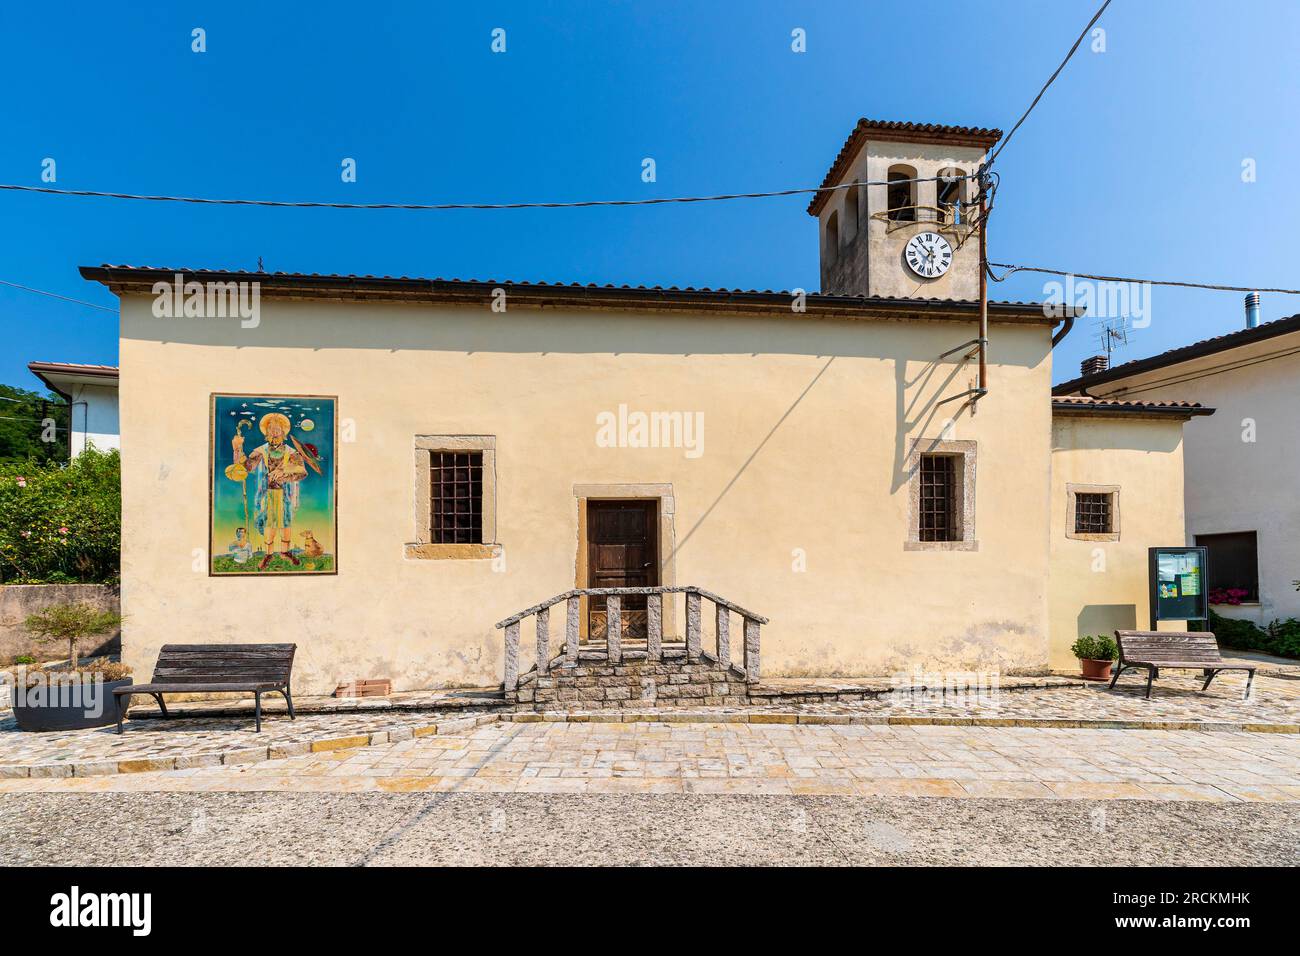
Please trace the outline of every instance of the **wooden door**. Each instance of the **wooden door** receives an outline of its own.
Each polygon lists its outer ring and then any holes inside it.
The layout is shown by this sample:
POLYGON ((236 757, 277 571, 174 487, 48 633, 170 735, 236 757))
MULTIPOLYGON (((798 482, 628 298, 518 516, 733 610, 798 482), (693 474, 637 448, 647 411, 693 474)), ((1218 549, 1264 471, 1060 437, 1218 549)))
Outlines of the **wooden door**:
MULTIPOLYGON (((659 584, 658 525, 658 502, 642 500, 589 500, 587 505, 588 587, 594 588, 655 586, 659 584)), ((622 635, 626 638, 644 638, 646 634, 646 597, 626 595, 621 598, 622 635)), ((603 640, 606 634, 606 598, 594 595, 588 602, 588 628, 590 640, 603 640)))

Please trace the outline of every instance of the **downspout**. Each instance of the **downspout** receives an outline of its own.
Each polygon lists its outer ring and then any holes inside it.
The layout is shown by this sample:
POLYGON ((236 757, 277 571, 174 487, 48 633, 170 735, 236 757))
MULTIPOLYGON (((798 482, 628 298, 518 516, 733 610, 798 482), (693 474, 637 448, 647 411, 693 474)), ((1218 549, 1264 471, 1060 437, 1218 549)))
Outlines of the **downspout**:
POLYGON ((1067 312, 1064 317, 1062 326, 1059 331, 1054 334, 1051 341, 1051 345, 1053 349, 1063 339, 1067 336, 1072 329, 1075 319, 1073 314, 1067 312))
POLYGON ((987 180, 981 168, 980 175, 980 218, 978 247, 979 261, 979 292, 980 306, 978 336, 978 374, 975 401, 988 393, 987 380, 988 311, 987 276, 988 263, 986 246, 987 240, 987 180))

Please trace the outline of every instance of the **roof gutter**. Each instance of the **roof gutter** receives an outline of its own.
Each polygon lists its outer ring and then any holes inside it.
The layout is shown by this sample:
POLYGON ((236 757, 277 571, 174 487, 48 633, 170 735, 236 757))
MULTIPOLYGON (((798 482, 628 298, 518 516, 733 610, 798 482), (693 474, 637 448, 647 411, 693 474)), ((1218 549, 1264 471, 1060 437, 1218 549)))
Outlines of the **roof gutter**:
MULTIPOLYGON (((480 305, 498 289, 505 289, 513 305, 541 308, 569 307, 608 310, 648 310, 662 312, 714 312, 747 315, 791 315, 791 292, 659 288, 642 288, 408 278, 392 278, 99 267, 81 267, 82 278, 103 283, 117 294, 150 295, 156 281, 172 285, 179 274, 182 281, 256 281, 262 297, 321 298, 349 300, 380 299, 438 305, 480 305)), ((966 321, 979 315, 978 301, 881 298, 813 293, 806 296, 804 317, 831 316, 870 319, 917 319, 966 321)), ((989 315, 994 321, 1030 324, 1056 323, 1044 314, 1042 304, 989 302, 989 315)))

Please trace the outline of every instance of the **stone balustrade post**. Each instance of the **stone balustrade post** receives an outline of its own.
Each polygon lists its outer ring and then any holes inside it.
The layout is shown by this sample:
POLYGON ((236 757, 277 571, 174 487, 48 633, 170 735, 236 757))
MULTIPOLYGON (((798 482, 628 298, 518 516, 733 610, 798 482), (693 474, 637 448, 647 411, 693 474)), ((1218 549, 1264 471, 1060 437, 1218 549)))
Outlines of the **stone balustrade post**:
POLYGON ((580 607, 581 599, 578 595, 567 599, 566 618, 566 644, 565 649, 566 665, 571 666, 576 665, 578 656, 580 607))
POLYGON ((549 625, 550 607, 539 610, 536 614, 536 668, 539 676, 549 674, 550 662, 549 637, 549 625))
POLYGON ((612 664, 621 663, 621 597, 617 595, 608 595, 606 601, 607 617, 606 636, 608 660, 612 664))
POLYGON ((653 663, 662 659, 662 630, 663 602, 664 595, 660 593, 652 593, 647 596, 647 660, 653 663))
POLYGON ((686 598, 686 654, 688 662, 695 662, 699 660, 701 653, 701 596, 698 592, 688 591, 686 598))
POLYGON ((519 674, 519 654, 520 624, 516 621, 506 626, 504 642, 504 677, 503 682, 504 690, 508 693, 517 690, 519 674))

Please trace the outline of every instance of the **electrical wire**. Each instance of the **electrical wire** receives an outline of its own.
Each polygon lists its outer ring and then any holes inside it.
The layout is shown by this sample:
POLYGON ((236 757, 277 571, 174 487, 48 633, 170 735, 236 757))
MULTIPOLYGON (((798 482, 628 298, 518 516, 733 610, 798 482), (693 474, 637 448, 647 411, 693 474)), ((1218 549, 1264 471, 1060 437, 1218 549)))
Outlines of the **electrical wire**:
POLYGON ((997 282, 1002 282, 1015 272, 1027 272, 1102 281, 1204 289, 1216 291, 1255 292, 1264 292, 1295 295, 1300 295, 1300 289, 1240 286, 1182 281, 1110 276, 1067 271, 1038 267, 989 262, 988 266, 1007 269, 1001 276, 995 275, 990 267, 988 273, 990 278, 997 282))
POLYGON ((856 181, 837 185, 771 191, 629 200, 592 200, 568 202, 471 203, 441 203, 437 204, 306 202, 245 199, 227 199, 62 189, 51 187, 0 183, 0 190, 18 191, 70 196, 217 205, 237 205, 285 208, 323 208, 361 210, 497 210, 608 207, 693 203, 817 194, 853 188, 859 186, 885 186, 906 182, 950 181, 975 178, 977 174, 954 175, 887 181, 856 181))
POLYGON ((990 169, 1000 153, 1008 144, 1017 131, 1033 110, 1073 56, 1088 33, 1110 4, 1111 0, 1105 0, 1081 33, 1060 64, 1037 94, 1032 102, 999 145, 992 155, 983 166, 983 172, 990 169))
POLYGON ((0 279, 0 284, 24 291, 47 296, 117 314, 119 310, 55 293, 23 285, 6 280, 0 279))

